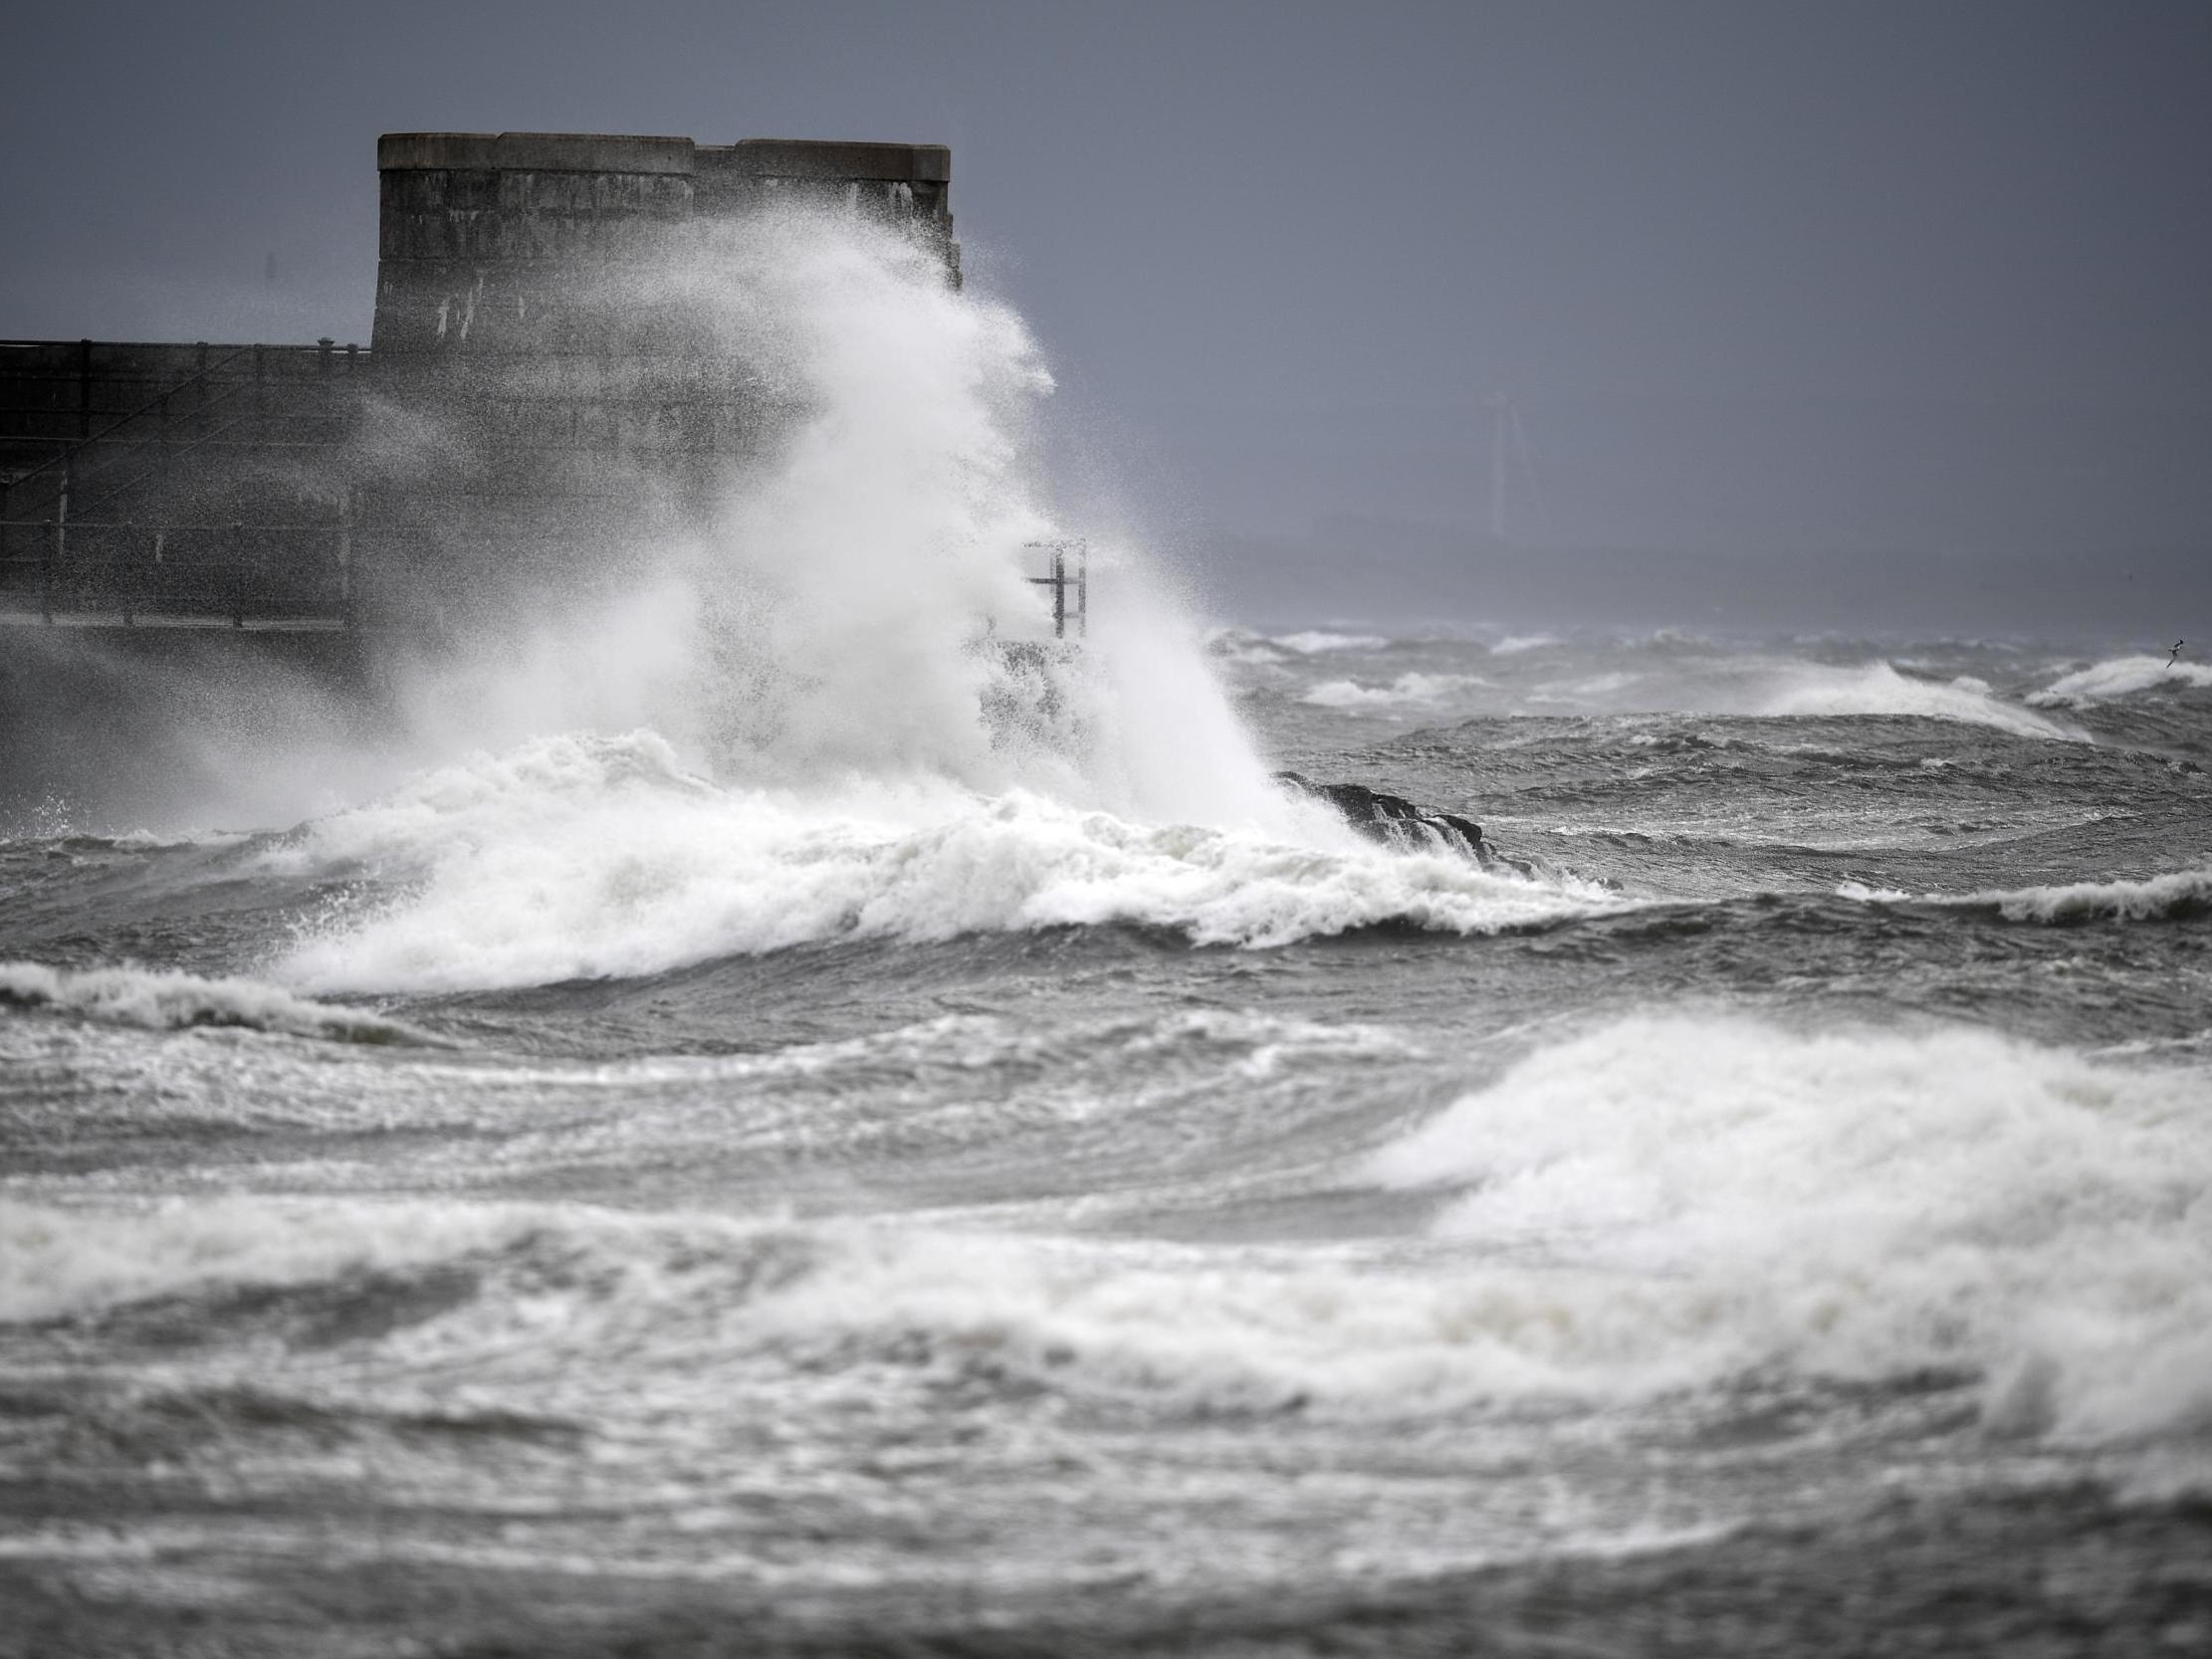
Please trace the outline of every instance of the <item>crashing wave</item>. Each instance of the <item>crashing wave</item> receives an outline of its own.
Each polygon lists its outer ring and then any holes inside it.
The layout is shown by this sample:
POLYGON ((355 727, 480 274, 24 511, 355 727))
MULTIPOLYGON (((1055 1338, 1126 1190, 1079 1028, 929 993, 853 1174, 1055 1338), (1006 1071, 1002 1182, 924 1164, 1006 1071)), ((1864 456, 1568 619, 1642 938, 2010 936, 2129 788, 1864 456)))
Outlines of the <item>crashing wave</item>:
POLYGON ((1959 1370, 1980 1379, 1991 1425, 2099 1440, 2212 1426, 2212 1082, 2202 1070, 2131 1068, 1974 1031, 1794 1033, 1751 1020, 1682 1015, 1632 1018, 1543 1050, 1372 1157, 1375 1180, 1445 1197, 1435 1231, 1498 1258, 1552 1260, 1551 1322, 1523 1356, 1576 1378, 1630 1388, 1689 1386, 1770 1371, 1851 1382, 1959 1370))
MULTIPOLYGON (((933 941, 979 933, 1115 925, 1167 928, 1199 945, 1271 946, 1383 925, 1475 935, 1591 913, 1616 902, 1588 884, 1534 882, 1488 871, 1452 851, 1398 854, 1364 844, 1314 806, 1313 840, 1302 845, 1258 830, 1141 824, 1021 791, 987 797, 943 785, 857 788, 842 797, 715 788, 637 768, 619 788, 573 788, 516 764, 486 787, 455 785, 314 824, 274 857, 381 873, 406 889, 379 909, 340 919, 291 952, 276 969, 285 981, 311 990, 446 991, 648 974, 719 957, 863 936, 933 941)), ((597 774, 596 752, 571 758, 597 774)))

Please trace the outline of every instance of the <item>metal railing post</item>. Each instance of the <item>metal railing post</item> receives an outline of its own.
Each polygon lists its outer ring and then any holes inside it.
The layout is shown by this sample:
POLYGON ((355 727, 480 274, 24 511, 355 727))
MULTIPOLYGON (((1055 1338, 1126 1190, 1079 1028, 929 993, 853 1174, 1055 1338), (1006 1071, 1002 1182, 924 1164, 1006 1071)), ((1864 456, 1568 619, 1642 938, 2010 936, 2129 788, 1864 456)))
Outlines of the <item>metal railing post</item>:
POLYGON ((61 490, 58 496, 51 539, 53 575, 58 575, 66 560, 69 510, 74 486, 74 455, 65 461, 61 490))
POLYGON ((336 554, 339 582, 339 606, 341 623, 349 632, 353 627, 353 589, 351 579, 351 492, 349 488, 341 488, 338 499, 338 520, 336 554))

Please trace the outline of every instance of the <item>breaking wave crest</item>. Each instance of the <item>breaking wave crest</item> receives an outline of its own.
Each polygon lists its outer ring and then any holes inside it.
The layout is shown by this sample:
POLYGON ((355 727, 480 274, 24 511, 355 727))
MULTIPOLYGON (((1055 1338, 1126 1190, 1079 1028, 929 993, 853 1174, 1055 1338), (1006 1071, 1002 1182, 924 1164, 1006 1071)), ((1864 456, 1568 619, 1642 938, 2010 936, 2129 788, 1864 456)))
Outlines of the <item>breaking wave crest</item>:
POLYGON ((1907 716, 1986 726, 2020 736, 2079 740, 2081 733, 1997 696, 1987 683, 1966 675, 1944 683, 1908 677, 1884 661, 1852 668, 1805 667, 1794 672, 1752 712, 1782 717, 1864 716, 1907 716))
POLYGON ((1299 701, 1318 707, 1342 709, 1436 703, 1457 692, 1487 687, 1490 683, 1477 676, 1408 672, 1387 685, 1369 686, 1347 679, 1324 682, 1303 694, 1299 701))
POLYGON ((1384 637, 1363 634, 1355 635, 1316 630, 1271 637, 1270 643, 1302 655, 1312 655, 1330 652, 1378 649, 1392 643, 1384 637))
POLYGON ((239 977, 203 978, 177 971, 113 967, 70 971, 26 961, 0 962, 0 1005, 51 1009, 103 1021, 163 1031, 203 1027, 235 1027, 349 1042, 442 1045, 442 1040, 410 1026, 367 1011, 309 1000, 277 986, 239 977))
POLYGON ((1652 1389, 1775 1373, 1852 1382, 1954 1371, 1980 1380, 1991 1426, 2101 1441, 2212 1425, 2212 1081, 2200 1070, 2134 1068, 1974 1032, 1797 1034, 1748 1020, 1674 1016, 1632 1018, 1544 1050, 1372 1157, 1371 1174, 1388 1185, 1455 1193, 1435 1223, 1438 1233, 1511 1258, 1549 1261, 1556 1308, 1544 1357, 1570 1375, 1652 1389))
POLYGON ((143 1207, 58 1206, 0 1201, 0 1322, 27 1322, 88 1315, 136 1302, 223 1287, 282 1287, 374 1272, 403 1272, 516 1241, 544 1225, 543 1212, 519 1206, 351 1201, 322 1196, 310 1200, 257 1197, 174 1199, 143 1207))
POLYGON ((1922 898, 1897 890, 1876 890, 1857 883, 1844 883, 1837 892, 1843 897, 1870 904, 1927 904, 1943 909, 1987 912, 2013 922, 2070 926, 2108 921, 2143 923, 2200 921, 2212 917, 2212 869, 2199 868, 2140 879, 2042 886, 1953 897, 1933 896, 1922 898))
POLYGON ((971 933, 1121 924, 1169 928, 1195 943, 1263 946, 1390 924, 1472 935, 1589 912, 1611 902, 1597 890, 1488 873, 1457 857, 1390 854, 1325 826, 1305 845, 1252 829, 1141 824, 1022 791, 988 797, 943 782, 874 783, 821 793, 722 788, 684 772, 664 743, 642 732, 626 738, 551 738, 445 770, 384 802, 315 823, 264 856, 288 864, 372 874, 403 890, 361 916, 339 916, 278 964, 284 981, 315 990, 447 990, 510 987, 571 978, 644 975, 716 957, 858 936, 937 941, 971 933))
POLYGON ((2083 706, 2155 691, 2212 690, 2212 666, 2177 661, 2170 666, 2163 657, 2140 655, 2106 660, 2064 675, 2042 691, 2032 694, 2027 701, 2040 707, 2083 706))
POLYGON ((1993 905, 2007 920, 2065 925, 2109 920, 2132 922, 2196 921, 2212 918, 2212 869, 2198 869, 2134 881, 2094 882, 2032 888, 1980 896, 1959 903, 1993 905))

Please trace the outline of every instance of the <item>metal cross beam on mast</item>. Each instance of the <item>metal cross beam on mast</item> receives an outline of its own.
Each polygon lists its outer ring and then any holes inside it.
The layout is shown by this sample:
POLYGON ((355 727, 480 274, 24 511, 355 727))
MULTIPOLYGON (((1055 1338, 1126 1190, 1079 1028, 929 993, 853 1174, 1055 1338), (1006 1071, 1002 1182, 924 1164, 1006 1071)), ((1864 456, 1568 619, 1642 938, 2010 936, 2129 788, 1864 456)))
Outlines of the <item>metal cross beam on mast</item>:
POLYGON ((1066 638, 1071 620, 1077 637, 1087 637, 1087 541, 1082 538, 1026 543, 1027 548, 1051 552, 1050 575, 1026 578, 1030 584, 1049 587, 1053 590, 1053 632, 1056 639, 1066 638), (1071 576, 1068 570, 1069 554, 1074 556, 1075 570, 1071 576), (1075 605, 1069 609, 1069 590, 1073 589, 1075 605))
POLYGON ((1546 536, 1553 535, 1551 517, 1539 484, 1527 432, 1518 408, 1505 393, 1495 392, 1485 400, 1491 414, 1488 531, 1491 541, 1503 544, 1507 538, 1509 486, 1516 457, 1520 478, 1546 536))

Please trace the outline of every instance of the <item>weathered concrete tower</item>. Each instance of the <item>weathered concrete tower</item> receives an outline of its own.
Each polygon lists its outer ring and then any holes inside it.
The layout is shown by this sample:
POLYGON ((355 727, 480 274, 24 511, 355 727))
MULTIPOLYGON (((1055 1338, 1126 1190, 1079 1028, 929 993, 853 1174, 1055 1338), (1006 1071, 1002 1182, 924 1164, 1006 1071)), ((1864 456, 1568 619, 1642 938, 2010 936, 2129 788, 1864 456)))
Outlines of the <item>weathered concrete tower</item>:
POLYGON ((696 221, 731 217, 787 194, 829 199, 923 230, 941 245, 955 283, 960 269, 948 201, 950 150, 936 145, 756 139, 715 147, 679 137, 521 133, 399 133, 379 139, 380 257, 372 349, 380 355, 602 349, 605 316, 575 314, 578 285, 664 253, 670 233, 696 221))
POLYGON ((403 133, 380 139, 380 255, 371 359, 401 466, 390 483, 364 482, 361 518, 367 567, 382 572, 380 608, 389 619, 501 608, 519 585, 542 591, 620 579, 619 557, 692 514, 716 476, 759 450, 788 415, 756 363, 723 339, 675 275, 710 252, 713 228, 779 200, 811 200, 902 226, 937 249, 954 284, 960 273, 948 202, 950 152, 942 146, 782 140, 704 145, 679 137, 521 133, 403 133))

